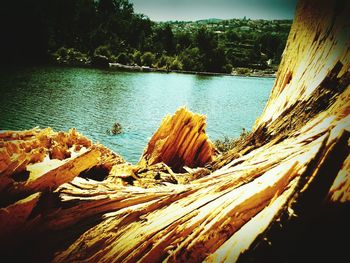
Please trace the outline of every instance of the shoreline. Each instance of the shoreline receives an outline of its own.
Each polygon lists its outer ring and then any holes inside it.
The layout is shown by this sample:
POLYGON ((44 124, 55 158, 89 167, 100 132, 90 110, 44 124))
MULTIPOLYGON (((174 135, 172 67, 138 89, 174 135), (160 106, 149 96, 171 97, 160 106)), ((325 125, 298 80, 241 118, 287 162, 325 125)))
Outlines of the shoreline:
MULTIPOLYGON (((203 76, 227 76, 244 77, 267 78, 276 78, 277 71, 274 71, 274 73, 263 73, 262 70, 258 70, 254 73, 256 69, 248 68, 244 68, 251 71, 243 74, 234 71, 230 74, 228 73, 210 72, 203 72, 180 70, 170 70, 141 66, 132 66, 124 65, 117 63, 109 63, 109 65, 105 67, 100 67, 89 64, 73 64, 47 63, 37 65, 24 65, 20 66, 18 65, 14 65, 10 68, 33 67, 32 66, 36 67, 47 66, 67 68, 76 68, 95 69, 124 72, 141 72, 148 73, 146 72, 167 73, 173 73, 194 75, 203 76)), ((5 67, 8 69, 10 67, 5 67)))
MULTIPOLYGON (((137 72, 151 72, 168 73, 172 73, 187 74, 205 76, 229 76, 250 77, 258 77, 271 78, 275 78, 276 76, 277 71, 272 74, 270 73, 263 73, 260 71, 257 73, 247 72, 246 74, 234 73, 228 74, 230 73, 208 72, 187 71, 185 70, 176 70, 164 69, 156 68, 141 66, 133 66, 125 65, 118 63, 109 63, 109 67, 105 69, 118 71, 137 72)), ((251 69, 247 68, 249 70, 253 70, 255 69, 251 69)), ((91 66, 91 68, 96 68, 92 66, 91 66)))

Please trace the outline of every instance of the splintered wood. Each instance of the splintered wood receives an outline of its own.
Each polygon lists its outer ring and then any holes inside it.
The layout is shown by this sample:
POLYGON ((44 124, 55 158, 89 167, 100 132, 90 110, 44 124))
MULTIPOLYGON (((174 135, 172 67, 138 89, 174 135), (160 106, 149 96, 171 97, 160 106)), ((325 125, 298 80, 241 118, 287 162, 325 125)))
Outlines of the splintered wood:
POLYGON ((347 22, 350 15, 350 2, 316 1, 306 0, 300 2, 270 99, 263 113, 246 139, 230 152, 219 156, 205 133, 205 117, 181 108, 172 116, 167 116, 149 142, 139 163, 134 165, 124 162, 120 157, 101 145, 96 145, 74 130, 66 133, 35 129, 21 132, 5 132, 0 134, 0 243, 1 255, 9 256, 12 261, 21 260, 63 262, 205 262, 266 261, 333 260, 346 256, 347 249, 339 237, 349 235, 350 173, 350 58, 350 33, 347 22), (318 230, 308 234, 309 228, 318 230), (318 248, 326 245, 326 249, 318 248))
POLYGON ((213 161, 216 150, 212 143, 205 132, 205 128, 206 124, 204 115, 194 114, 190 112, 185 108, 181 108, 172 116, 166 116, 163 120, 159 128, 152 137, 149 142, 147 147, 144 152, 140 164, 143 165, 151 165, 162 162, 166 164, 176 171, 181 170, 184 166, 191 167, 196 167, 203 166, 207 163, 213 161))

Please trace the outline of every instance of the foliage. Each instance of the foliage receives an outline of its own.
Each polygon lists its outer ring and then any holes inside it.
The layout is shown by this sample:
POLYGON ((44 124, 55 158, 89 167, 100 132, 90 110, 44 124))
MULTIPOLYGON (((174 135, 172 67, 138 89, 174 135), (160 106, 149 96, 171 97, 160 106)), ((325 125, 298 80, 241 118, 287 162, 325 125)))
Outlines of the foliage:
POLYGON ((177 58, 176 58, 174 59, 173 59, 170 65, 170 69, 173 70, 182 70, 183 68, 182 62, 177 58))
POLYGON ((94 56, 104 56, 108 58, 111 58, 112 54, 109 47, 106 45, 102 45, 98 47, 97 47, 94 52, 94 56))
POLYGON ((155 44, 153 48, 155 48, 154 52, 155 51, 163 51, 168 54, 173 54, 175 50, 175 42, 173 33, 171 28, 169 24, 167 24, 163 27, 155 27, 154 30, 153 43, 155 44))
POLYGON ((230 139, 230 138, 226 136, 222 139, 218 139, 214 141, 214 144, 217 149, 222 153, 228 152, 229 151, 233 149, 239 144, 246 140, 246 139, 249 134, 244 128, 243 128, 239 137, 237 138, 230 139))
POLYGON ((132 60, 130 56, 127 54, 123 52, 119 54, 117 58, 117 62, 123 64, 128 65, 130 64, 132 60))
POLYGON ((173 68, 192 71, 230 72, 231 67, 258 68, 265 68, 270 66, 265 61, 272 61, 271 69, 279 62, 284 48, 290 27, 291 21, 275 21, 240 19, 223 20, 215 19, 187 22, 182 21, 153 23, 146 15, 135 13, 132 4, 127 0, 26 0, 20 1, 5 1, 2 6, 0 17, 3 25, 1 47, 2 62, 7 63, 11 61, 44 61, 48 59, 48 54, 52 54, 56 61, 60 63, 74 64, 81 60, 88 64, 93 56, 104 56, 111 62, 152 66, 168 69, 173 68), (69 50, 70 55, 63 53, 69 50))
POLYGON ((187 32, 179 32, 176 36, 175 34, 176 52, 178 53, 190 47, 191 46, 193 41, 191 37, 191 34, 187 32))
POLYGON ((200 71, 204 71, 203 62, 202 64, 203 59, 203 55, 201 53, 198 48, 188 48, 186 49, 180 53, 179 57, 182 62, 184 70, 202 72, 200 71))
POLYGON ((233 73, 232 72, 233 66, 230 64, 226 64, 224 67, 224 71, 229 74, 233 73))
POLYGON ((238 33, 236 33, 238 32, 232 29, 231 29, 229 30, 225 33, 225 37, 227 42, 236 42, 240 41, 240 38, 238 33))
POLYGON ((155 55, 153 53, 149 52, 145 52, 141 57, 141 63, 143 66, 147 66, 151 67, 155 61, 155 55))
POLYGON ((80 66, 86 65, 90 62, 88 56, 85 54, 72 48, 68 48, 62 47, 60 49, 56 51, 53 55, 53 57, 58 64, 67 64, 71 65, 80 66))
POLYGON ((160 69, 169 69, 170 67, 171 61, 172 63, 172 58, 164 54, 162 54, 162 55, 159 59, 156 64, 156 67, 160 69))
POLYGON ((142 55, 140 51, 137 50, 133 53, 132 58, 134 62, 134 64, 141 66, 142 63, 141 58, 142 55))
POLYGON ((247 68, 237 68, 237 73, 241 75, 244 75, 250 72, 251 71, 247 68))

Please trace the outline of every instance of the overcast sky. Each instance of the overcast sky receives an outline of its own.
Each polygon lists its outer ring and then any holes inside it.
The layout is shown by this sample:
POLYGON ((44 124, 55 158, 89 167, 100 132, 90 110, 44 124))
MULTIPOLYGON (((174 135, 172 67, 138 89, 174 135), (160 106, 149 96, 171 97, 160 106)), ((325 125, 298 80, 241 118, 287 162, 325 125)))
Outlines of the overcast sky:
POLYGON ((128 0, 134 4, 134 9, 136 13, 141 13, 147 15, 151 20, 158 21, 181 20, 190 21, 209 18, 219 18, 223 19, 238 18, 242 18, 245 16, 252 19, 293 19, 296 4, 296 0, 128 0))

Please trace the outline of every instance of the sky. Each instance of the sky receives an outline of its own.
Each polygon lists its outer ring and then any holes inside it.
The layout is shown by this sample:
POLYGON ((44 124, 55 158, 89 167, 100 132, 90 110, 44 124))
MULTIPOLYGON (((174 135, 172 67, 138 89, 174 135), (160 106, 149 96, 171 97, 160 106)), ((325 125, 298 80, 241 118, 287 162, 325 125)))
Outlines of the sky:
POLYGON ((296 5, 296 0, 129 0, 134 6, 135 13, 141 13, 148 16, 152 21, 165 21, 174 20, 193 21, 202 19, 213 18, 225 19, 240 18, 244 17, 254 19, 293 19, 296 5))

